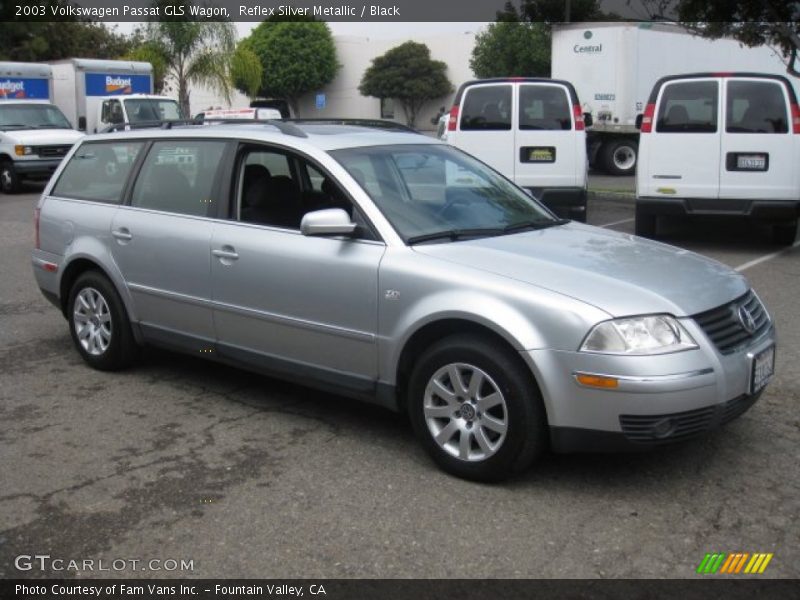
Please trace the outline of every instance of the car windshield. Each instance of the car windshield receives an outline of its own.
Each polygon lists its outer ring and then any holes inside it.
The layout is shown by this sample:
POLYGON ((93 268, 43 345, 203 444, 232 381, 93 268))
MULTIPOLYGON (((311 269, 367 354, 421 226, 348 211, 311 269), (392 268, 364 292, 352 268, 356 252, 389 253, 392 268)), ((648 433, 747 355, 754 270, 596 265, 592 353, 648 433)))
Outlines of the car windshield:
POLYGON ((361 186, 408 244, 448 241, 513 233, 524 230, 548 227, 563 223, 527 194, 495 171, 457 149, 446 145, 424 144, 349 148, 329 152, 361 186))
POLYGON ((60 110, 54 106, 45 104, 18 104, 11 102, 0 104, 0 130, 31 129, 45 129, 60 128, 71 129, 72 127, 69 122, 60 110))
POLYGON ((177 103, 172 100, 138 99, 127 99, 125 101, 129 122, 133 123, 137 123, 153 121, 178 120, 181 118, 177 103))

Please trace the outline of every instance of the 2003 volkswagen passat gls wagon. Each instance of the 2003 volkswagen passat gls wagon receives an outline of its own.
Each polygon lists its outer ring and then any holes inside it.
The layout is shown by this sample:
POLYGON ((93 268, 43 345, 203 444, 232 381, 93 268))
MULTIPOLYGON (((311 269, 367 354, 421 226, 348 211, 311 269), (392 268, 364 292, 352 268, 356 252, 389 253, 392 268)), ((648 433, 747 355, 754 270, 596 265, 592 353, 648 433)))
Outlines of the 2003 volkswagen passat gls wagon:
POLYGON ((548 447, 561 451, 639 448, 685 439, 729 421, 753 405, 774 372, 775 332, 766 309, 743 277, 715 261, 658 243, 557 218, 514 184, 464 152, 422 135, 338 124, 268 122, 139 130, 90 136, 72 150, 45 190, 36 210, 35 276, 42 291, 65 315, 77 350, 90 366, 108 371, 129 365, 141 345, 150 344, 192 353, 407 412, 420 441, 440 467, 461 477, 495 481, 526 467, 548 447))

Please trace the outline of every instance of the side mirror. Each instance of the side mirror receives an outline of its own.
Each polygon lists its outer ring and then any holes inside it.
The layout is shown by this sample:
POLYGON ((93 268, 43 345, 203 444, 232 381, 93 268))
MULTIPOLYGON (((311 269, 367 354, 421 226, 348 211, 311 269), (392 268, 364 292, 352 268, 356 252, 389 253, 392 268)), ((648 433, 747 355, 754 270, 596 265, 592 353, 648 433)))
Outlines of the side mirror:
POLYGON ((300 228, 303 235, 310 236, 350 236, 355 232, 357 225, 351 221, 347 213, 342 208, 333 208, 310 212, 304 215, 302 219, 300 228))
POLYGON ((78 119, 78 130, 81 131, 86 131, 86 117, 81 115, 78 119))
POLYGON ((635 127, 637 130, 641 130, 642 123, 643 119, 643 113, 642 115, 641 113, 636 116, 635 121, 635 127))
POLYGON ((593 125, 593 121, 592 114, 588 112, 583 113, 584 121, 584 126, 587 128, 592 126, 593 125))

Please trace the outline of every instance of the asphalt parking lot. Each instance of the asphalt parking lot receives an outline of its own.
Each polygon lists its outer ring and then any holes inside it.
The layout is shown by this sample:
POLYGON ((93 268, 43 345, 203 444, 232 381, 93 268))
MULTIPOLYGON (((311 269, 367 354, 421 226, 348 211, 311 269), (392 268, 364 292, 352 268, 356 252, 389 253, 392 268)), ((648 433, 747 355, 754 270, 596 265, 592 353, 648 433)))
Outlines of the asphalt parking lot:
MULTIPOLYGON (((765 577, 800 578, 800 326, 800 247, 781 249, 771 244, 768 231, 740 223, 700 222, 671 229, 664 241, 710 256, 744 272, 766 303, 778 328, 777 376, 757 404, 744 416, 702 439, 644 454, 548 456, 524 476, 497 486, 465 482, 439 472, 417 444, 405 419, 377 408, 185 356, 149 349, 138 367, 116 375, 87 369, 73 349, 64 319, 39 293, 30 270, 36 188, 22 194, 0 199, 0 577, 88 576, 293 577, 691 577, 707 552, 774 552, 765 577), (15 557, 39 554, 70 560, 192 560, 192 571, 142 571, 140 566, 102 572, 18 571, 15 557)), ((632 233, 633 197, 597 185, 590 201, 590 223, 632 233)))

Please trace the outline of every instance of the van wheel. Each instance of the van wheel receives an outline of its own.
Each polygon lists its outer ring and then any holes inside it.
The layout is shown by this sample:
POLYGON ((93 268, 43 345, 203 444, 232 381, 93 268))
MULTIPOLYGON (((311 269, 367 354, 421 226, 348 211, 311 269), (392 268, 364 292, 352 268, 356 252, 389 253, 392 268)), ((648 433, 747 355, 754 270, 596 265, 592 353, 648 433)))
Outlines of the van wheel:
POLYGON ((601 150, 603 163, 605 169, 609 174, 619 176, 626 176, 634 174, 637 160, 638 146, 637 142, 625 139, 608 142, 603 145, 601 150))
POLYGON ((511 350, 504 348, 501 344, 473 336, 461 335, 443 339, 424 352, 415 365, 409 380, 407 406, 416 435, 435 462, 444 470, 459 477, 484 482, 501 480, 528 467, 547 447, 547 421, 542 399, 530 375, 511 350))
POLYGON ((103 275, 95 271, 87 271, 78 277, 70 291, 68 306, 68 313, 71 335, 76 348, 86 363, 95 369, 111 371, 125 368, 133 362, 137 349, 125 307, 112 283, 103 275))
POLYGON ((635 216, 635 235, 654 239, 656 238, 657 222, 657 216, 643 211, 637 206, 635 216))
POLYGON ((773 240, 776 244, 785 246, 792 245, 796 239, 798 226, 798 220, 788 222, 773 226, 773 240))
POLYGON ((6 194, 13 194, 18 192, 20 188, 20 181, 12 162, 7 160, 0 163, 0 190, 6 194))

